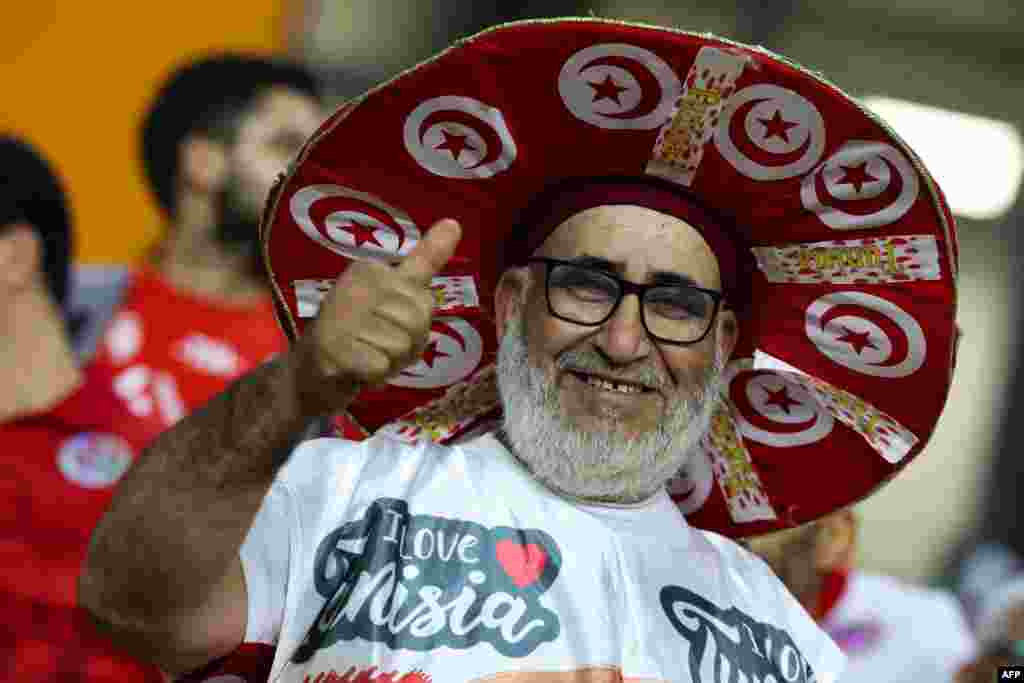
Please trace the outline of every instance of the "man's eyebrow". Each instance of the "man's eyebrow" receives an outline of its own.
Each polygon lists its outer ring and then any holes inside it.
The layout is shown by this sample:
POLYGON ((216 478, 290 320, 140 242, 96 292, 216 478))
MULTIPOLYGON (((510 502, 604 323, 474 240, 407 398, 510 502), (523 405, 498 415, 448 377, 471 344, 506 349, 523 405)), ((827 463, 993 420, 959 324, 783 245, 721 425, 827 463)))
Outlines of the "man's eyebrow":
MULTIPOLYGON (((612 261, 602 257, 584 254, 568 260, 577 265, 601 270, 611 273, 621 274, 624 269, 624 263, 612 261)), ((655 284, 674 285, 682 285, 694 287, 700 286, 692 276, 672 271, 656 271, 651 274, 651 282, 655 284)))
POLYGON ((604 258, 585 254, 567 260, 576 265, 614 273, 620 273, 623 269, 625 265, 621 262, 614 262, 604 258))
POLYGON ((670 285, 683 285, 693 287, 701 287, 694 278, 688 275, 671 271, 656 271, 651 274, 651 279, 652 283, 670 285))

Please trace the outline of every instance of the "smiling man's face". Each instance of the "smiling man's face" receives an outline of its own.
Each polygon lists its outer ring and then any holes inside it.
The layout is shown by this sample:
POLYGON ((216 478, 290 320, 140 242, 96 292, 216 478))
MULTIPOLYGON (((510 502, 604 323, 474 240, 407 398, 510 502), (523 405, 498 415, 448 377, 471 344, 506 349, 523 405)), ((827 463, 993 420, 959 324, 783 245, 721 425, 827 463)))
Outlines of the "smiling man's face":
MULTIPOLYGON (((577 324, 551 316, 545 289, 545 264, 535 264, 505 274, 496 299, 503 335, 498 367, 506 418, 505 431, 518 456, 546 483, 566 493, 591 499, 638 500, 649 496, 680 468, 705 430, 717 397, 722 367, 735 344, 736 332, 733 313, 720 311, 706 336, 694 344, 677 346, 654 340, 643 328, 638 297, 626 295, 608 321, 596 326, 577 324)), ((533 256, 590 265, 634 283, 688 283, 710 290, 720 290, 718 266, 714 254, 697 231, 682 220, 636 205, 598 206, 579 213, 560 224, 533 256)))

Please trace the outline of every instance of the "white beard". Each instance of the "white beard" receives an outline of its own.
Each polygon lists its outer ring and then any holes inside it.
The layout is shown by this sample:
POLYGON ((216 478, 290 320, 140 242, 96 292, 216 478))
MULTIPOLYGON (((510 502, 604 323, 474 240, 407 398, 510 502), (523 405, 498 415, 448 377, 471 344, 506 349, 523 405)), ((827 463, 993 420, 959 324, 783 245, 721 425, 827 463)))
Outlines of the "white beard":
MULTIPOLYGON (((647 500, 685 465, 709 427, 711 418, 719 399, 724 361, 716 344, 715 359, 700 389, 689 396, 673 399, 656 428, 643 434, 630 434, 616 428, 615 420, 609 421, 609 428, 581 430, 564 418, 554 380, 530 362, 524 334, 521 315, 517 312, 509 322, 499 348, 497 367, 498 384, 504 411, 504 435, 515 456, 546 486, 557 492, 582 500, 627 503, 647 500)), ((585 361, 590 369, 598 369, 593 352, 566 352, 555 363, 561 368, 569 356, 576 362, 585 361)))

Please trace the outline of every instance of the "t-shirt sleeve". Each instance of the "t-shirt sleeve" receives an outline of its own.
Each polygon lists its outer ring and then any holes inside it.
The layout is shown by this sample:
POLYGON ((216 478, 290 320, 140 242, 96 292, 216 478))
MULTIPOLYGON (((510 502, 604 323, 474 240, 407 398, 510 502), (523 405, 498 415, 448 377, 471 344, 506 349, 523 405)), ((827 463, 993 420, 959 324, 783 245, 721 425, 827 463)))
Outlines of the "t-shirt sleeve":
POLYGON ((786 629, 798 647, 808 667, 807 680, 814 683, 836 683, 847 665, 847 658, 832 639, 807 612, 797 599, 793 596, 778 577, 758 558, 764 572, 764 581, 768 584, 766 594, 775 594, 778 607, 782 612, 780 619, 787 625, 786 629))
POLYGON ((279 637, 284 615, 289 576, 292 539, 298 534, 297 523, 290 493, 286 486, 279 482, 275 482, 263 502, 240 550, 240 557, 246 584, 248 607, 248 615, 245 642, 275 644, 279 637))
POLYGON ((847 658, 832 639, 817 623, 765 562, 755 554, 737 544, 731 544, 733 552, 737 553, 736 560, 743 568, 758 596, 764 596, 766 605, 770 605, 771 622, 786 632, 799 653, 806 670, 799 675, 792 668, 797 660, 787 653, 782 663, 788 668, 782 679, 806 681, 810 683, 836 683, 847 666, 847 658))

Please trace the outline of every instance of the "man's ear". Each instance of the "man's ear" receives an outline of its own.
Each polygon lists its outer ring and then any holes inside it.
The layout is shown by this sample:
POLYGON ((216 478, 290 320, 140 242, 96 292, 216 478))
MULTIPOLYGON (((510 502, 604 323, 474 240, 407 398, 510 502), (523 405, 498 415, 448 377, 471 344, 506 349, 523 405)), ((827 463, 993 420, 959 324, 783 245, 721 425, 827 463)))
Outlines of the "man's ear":
POLYGON ((217 191, 225 181, 228 169, 227 148, 225 144, 208 137, 200 135, 189 135, 182 142, 179 148, 180 181, 184 186, 202 194, 211 194, 217 191))
POLYGON ((30 225, 21 222, 0 227, 0 284, 11 290, 22 290, 38 282, 42 261, 42 245, 39 235, 30 225))
POLYGON ((522 300, 528 283, 528 277, 524 268, 511 268, 504 271, 500 278, 495 291, 495 317, 496 331, 499 341, 503 336, 505 327, 508 320, 515 315, 516 311, 522 300))
POLYGON ((734 313, 731 309, 725 308, 718 313, 717 323, 718 327, 717 334, 717 340, 721 350, 721 357, 726 363, 730 359, 738 341, 739 335, 739 328, 738 321, 734 313))
POLYGON ((818 535, 815 554, 815 567, 822 574, 837 570, 851 567, 855 558, 857 530, 858 524, 855 513, 848 508, 834 512, 818 521, 818 535))

